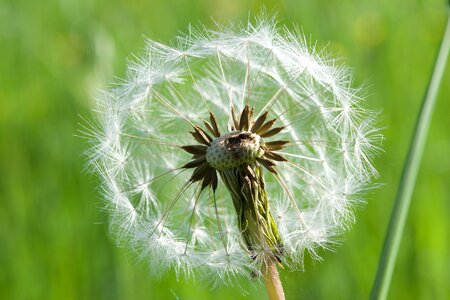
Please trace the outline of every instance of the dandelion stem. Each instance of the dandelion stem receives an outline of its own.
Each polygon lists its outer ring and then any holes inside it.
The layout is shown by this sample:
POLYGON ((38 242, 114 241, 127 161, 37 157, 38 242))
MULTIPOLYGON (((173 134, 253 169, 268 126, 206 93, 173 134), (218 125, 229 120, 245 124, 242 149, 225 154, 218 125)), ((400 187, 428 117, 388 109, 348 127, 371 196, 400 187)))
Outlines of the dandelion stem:
POLYGON ((450 15, 449 15, 446 29, 441 43, 440 50, 435 63, 434 70, 427 89, 416 125, 414 135, 412 139, 407 158, 403 171, 393 210, 380 259, 376 278, 372 290, 370 299, 375 300, 381 300, 386 299, 388 292, 400 244, 402 235, 410 204, 412 193, 414 188, 428 129, 430 124, 432 113, 436 100, 439 86, 442 79, 450 48, 450 15))
POLYGON ((277 269, 275 260, 272 260, 264 266, 263 275, 265 282, 267 292, 270 300, 284 300, 285 298, 284 291, 280 280, 278 271, 277 269))

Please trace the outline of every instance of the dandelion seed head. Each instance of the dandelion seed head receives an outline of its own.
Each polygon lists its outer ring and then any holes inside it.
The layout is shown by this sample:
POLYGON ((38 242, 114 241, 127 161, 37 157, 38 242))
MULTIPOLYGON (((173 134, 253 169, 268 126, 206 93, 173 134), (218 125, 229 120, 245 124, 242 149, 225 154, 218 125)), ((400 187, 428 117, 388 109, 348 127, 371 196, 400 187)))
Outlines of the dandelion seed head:
POLYGON ((262 15, 245 25, 218 26, 217 30, 189 28, 188 33, 177 38, 173 47, 148 40, 143 54, 130 60, 127 78, 98 98, 98 124, 86 129, 92 146, 88 154, 90 166, 101 178, 105 208, 111 215, 111 227, 121 244, 131 245, 140 259, 148 261, 154 274, 173 268, 179 276, 198 276, 211 279, 215 283, 231 282, 237 276, 250 277, 261 270, 261 265, 273 257, 293 268, 302 268, 305 252, 319 260, 319 249, 333 247, 337 236, 354 222, 354 207, 363 202, 362 193, 370 187, 370 182, 377 173, 370 161, 379 151, 380 134, 375 124, 378 115, 364 108, 359 89, 352 87, 351 73, 324 51, 309 43, 299 30, 279 29, 275 18, 262 15), (263 233, 271 238, 258 238, 258 225, 243 225, 251 216, 245 214, 247 208, 236 200, 247 195, 259 196, 266 205, 266 220, 272 220, 263 233), (245 184, 255 188, 245 191, 245 184), (262 195, 252 194, 254 190, 261 191, 262 195))

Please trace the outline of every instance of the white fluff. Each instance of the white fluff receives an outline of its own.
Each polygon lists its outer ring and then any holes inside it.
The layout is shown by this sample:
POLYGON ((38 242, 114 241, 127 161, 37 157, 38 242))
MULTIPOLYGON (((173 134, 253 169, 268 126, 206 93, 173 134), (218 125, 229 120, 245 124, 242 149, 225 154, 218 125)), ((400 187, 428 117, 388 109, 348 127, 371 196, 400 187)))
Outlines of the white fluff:
POLYGON ((361 192, 368 188, 370 179, 377 173, 370 162, 378 147, 380 136, 373 124, 376 115, 362 108, 362 100, 358 96, 358 90, 351 87, 351 76, 347 70, 328 57, 322 57, 308 45, 302 34, 285 29, 279 30, 274 19, 260 17, 252 25, 223 27, 216 31, 189 29, 189 34, 177 38, 177 46, 171 47, 149 40, 144 54, 129 65, 127 80, 104 93, 98 100, 98 125, 92 127, 89 133, 92 145, 89 155, 90 164, 103 181, 102 189, 107 209, 110 213, 112 229, 122 243, 131 245, 141 258, 147 259, 154 274, 173 267, 179 274, 189 275, 198 273, 209 278, 214 274, 219 282, 227 282, 237 275, 248 277, 259 268, 257 261, 253 261, 241 245, 241 238, 236 222, 235 211, 227 191, 220 181, 217 191, 218 215, 217 219, 212 193, 207 189, 197 198, 197 185, 185 186, 192 171, 177 169, 189 160, 189 155, 176 146, 196 143, 188 132, 192 129, 189 122, 201 125, 201 119, 208 119, 208 109, 214 112, 222 132, 227 131, 231 103, 239 112, 246 103, 254 105, 256 115, 269 109, 269 118, 279 117, 281 125, 289 126, 276 139, 291 141, 281 152, 291 163, 278 163, 279 180, 267 171, 265 176, 271 209, 285 247, 285 262, 292 267, 301 267, 305 251, 317 257, 317 247, 331 247, 333 238, 355 220, 351 208, 361 201, 361 192))

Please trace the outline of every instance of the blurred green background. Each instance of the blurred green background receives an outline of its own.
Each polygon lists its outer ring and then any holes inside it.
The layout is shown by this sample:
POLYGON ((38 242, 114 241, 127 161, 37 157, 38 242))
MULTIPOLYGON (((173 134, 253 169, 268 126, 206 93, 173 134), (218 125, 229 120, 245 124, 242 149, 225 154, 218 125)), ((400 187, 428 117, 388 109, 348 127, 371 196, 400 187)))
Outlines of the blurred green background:
MULTIPOLYGON (((177 279, 172 272, 155 279, 148 275, 148 266, 139 263, 127 249, 118 248, 108 234, 107 217, 101 212, 96 178, 84 171, 86 141, 76 136, 82 116, 90 116, 94 94, 118 76, 124 76, 127 56, 144 48, 143 35, 167 43, 191 23, 212 26, 211 16, 220 21, 246 20, 249 12, 256 14, 263 4, 269 11, 277 11, 282 24, 290 26, 293 22, 302 26, 305 33, 321 44, 330 43, 330 49, 343 57, 343 61, 354 69, 357 84, 366 84, 367 106, 383 111, 384 152, 375 163, 381 174, 382 187, 370 193, 368 204, 357 213, 357 223, 341 240, 343 245, 334 252, 322 252, 324 260, 319 262, 306 261, 305 272, 282 271, 281 275, 288 299, 366 299, 369 294, 401 170, 417 113, 423 96, 446 19, 445 0, 412 0, 253 1, 231 0, 160 1, 74 0, 0 0, 0 299, 266 299, 265 290, 259 283, 211 289, 200 281, 177 279)), ((418 181, 389 296, 390 299, 450 299, 450 101, 450 68, 447 68, 427 144, 418 181)))

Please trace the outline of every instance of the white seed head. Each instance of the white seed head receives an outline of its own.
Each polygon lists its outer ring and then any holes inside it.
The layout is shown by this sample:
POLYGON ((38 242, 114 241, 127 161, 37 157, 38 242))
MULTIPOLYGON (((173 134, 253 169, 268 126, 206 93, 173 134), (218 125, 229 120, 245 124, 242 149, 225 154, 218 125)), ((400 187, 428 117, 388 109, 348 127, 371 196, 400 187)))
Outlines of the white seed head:
POLYGON ((112 230, 121 242, 131 245, 141 258, 147 259, 155 274, 171 268, 182 274, 201 273, 220 282, 227 282, 236 276, 249 277, 252 271, 258 271, 268 247, 254 247, 252 256, 244 246, 236 210, 222 180, 216 178, 218 187, 216 194, 207 189, 214 185, 214 173, 207 168, 195 172, 182 167, 190 161, 193 165, 204 163, 218 171, 234 168, 257 162, 270 168, 270 161, 264 160, 272 141, 271 157, 276 161, 273 172, 262 169, 269 207, 282 244, 282 259, 288 266, 301 268, 305 251, 316 257, 317 249, 332 247, 334 238, 354 221, 353 206, 363 201, 361 193, 368 189, 376 171, 371 164, 371 159, 379 150, 380 135, 374 124, 377 115, 365 109, 358 90, 353 88, 351 74, 323 51, 309 46, 301 33, 278 28, 274 19, 261 16, 255 22, 239 26, 221 27, 218 31, 189 29, 189 34, 178 37, 176 46, 168 46, 149 40, 144 54, 129 66, 127 78, 98 99, 98 124, 87 129, 92 146, 88 154, 91 166, 101 179, 106 208, 110 211, 112 230), (274 136, 246 129, 238 131, 229 110, 240 112, 248 105, 254 109, 253 121, 267 112, 267 120, 277 119, 273 126, 284 127, 274 136), (191 134, 194 126, 203 126, 210 114, 214 114, 221 135, 213 136, 210 131, 191 134), (197 161, 180 148, 187 145, 197 145, 189 149, 197 161), (276 141, 286 141, 283 147, 272 144, 276 141), (195 175, 202 180, 194 181, 195 175))

